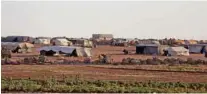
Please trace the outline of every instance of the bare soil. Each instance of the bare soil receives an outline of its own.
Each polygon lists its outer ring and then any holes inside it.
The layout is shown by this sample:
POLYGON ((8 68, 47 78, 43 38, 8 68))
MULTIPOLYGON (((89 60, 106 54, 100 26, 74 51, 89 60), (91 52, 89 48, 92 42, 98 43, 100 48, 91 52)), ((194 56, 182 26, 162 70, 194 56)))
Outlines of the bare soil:
MULTIPOLYGON (((184 82, 207 82, 207 73, 205 72, 198 72, 178 71, 173 71, 167 70, 169 71, 163 71, 163 69, 167 66, 164 66, 160 67, 161 71, 154 71, 152 70, 159 66, 148 66, 152 68, 152 69, 141 70, 137 70, 133 68, 135 66, 126 66, 130 69, 118 68, 110 68, 114 66, 112 65, 103 66, 89 65, 39 65, 3 65, 2 68, 2 77, 22 78, 41 79, 47 79, 52 76, 57 78, 58 79, 62 79, 63 75, 67 77, 78 75, 82 78, 84 79, 91 80, 114 80, 143 81, 147 81, 151 80, 152 81, 173 82, 179 82, 177 81, 184 82)), ((199 68, 203 69, 206 69, 206 66, 202 66, 199 68)), ((138 69, 142 67, 140 65, 140 67, 138 69)), ((143 66, 143 68, 145 67, 147 66, 143 66)))

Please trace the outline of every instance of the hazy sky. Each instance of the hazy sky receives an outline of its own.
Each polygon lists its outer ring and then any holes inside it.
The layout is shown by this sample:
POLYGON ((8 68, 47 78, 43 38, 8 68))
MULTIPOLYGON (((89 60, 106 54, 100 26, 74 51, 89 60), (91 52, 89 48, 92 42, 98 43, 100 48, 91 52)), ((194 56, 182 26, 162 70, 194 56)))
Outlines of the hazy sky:
POLYGON ((2 36, 15 35, 43 36, 56 36, 79 37, 91 37, 93 33, 109 33, 114 34, 115 37, 140 38, 160 38, 171 37, 183 39, 207 39, 207 2, 203 1, 198 2, 194 1, 189 2, 185 1, 166 1, 168 2, 160 1, 145 1, 147 2, 139 1, 104 1, 75 1, 33 1, 22 1, 10 2, 2 2, 2 14, 1 12, 2 27, 1 32, 2 36))

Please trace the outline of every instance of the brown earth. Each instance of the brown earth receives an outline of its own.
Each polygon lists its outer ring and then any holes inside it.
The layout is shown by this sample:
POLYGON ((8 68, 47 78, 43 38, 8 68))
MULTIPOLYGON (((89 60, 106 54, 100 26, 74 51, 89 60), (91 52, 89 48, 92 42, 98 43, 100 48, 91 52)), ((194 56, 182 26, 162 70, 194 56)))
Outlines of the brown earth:
MULTIPOLYGON (((63 75, 68 77, 78 75, 82 78, 89 80, 114 80, 143 81, 147 81, 151 80, 153 81, 176 82, 180 81, 181 82, 207 82, 207 72, 197 72, 181 71, 177 70, 173 71, 170 70, 164 69, 168 66, 157 66, 158 65, 148 66, 152 69, 145 69, 146 65, 144 66, 137 66, 137 69, 132 65, 125 66, 126 69, 121 68, 124 66, 119 66, 120 68, 115 67, 112 65, 103 66, 97 65, 99 66, 93 65, 2 65, 2 77, 24 78, 39 79, 47 79, 52 76, 57 77, 55 78, 62 79, 63 75), (157 67, 163 70, 162 71, 157 71, 157 67), (144 70, 139 70, 140 68, 144 68, 144 70), (167 70, 165 71, 162 69, 167 70)), ((207 66, 191 66, 193 67, 197 67, 203 69, 207 69, 207 66)))

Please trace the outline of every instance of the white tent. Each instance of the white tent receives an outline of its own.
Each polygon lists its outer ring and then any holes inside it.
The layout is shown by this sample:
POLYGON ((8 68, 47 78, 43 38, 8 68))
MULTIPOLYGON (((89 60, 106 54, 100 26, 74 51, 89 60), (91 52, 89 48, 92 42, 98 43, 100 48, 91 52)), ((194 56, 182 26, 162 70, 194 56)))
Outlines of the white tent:
POLYGON ((45 39, 47 38, 43 39, 45 38, 39 38, 35 39, 34 43, 37 44, 50 44, 50 39, 45 39))
POLYGON ((173 56, 189 56, 189 50, 183 47, 170 47, 166 50, 168 51, 168 55, 173 56))
POLYGON ((15 52, 31 52, 31 48, 35 46, 34 45, 30 43, 23 42, 19 43, 21 42, 1 42, 1 46, 6 48, 7 49, 8 49, 15 52))
POLYGON ((56 39, 52 41, 53 43, 53 45, 58 46, 71 46, 72 44, 72 42, 71 42, 66 39, 56 39))

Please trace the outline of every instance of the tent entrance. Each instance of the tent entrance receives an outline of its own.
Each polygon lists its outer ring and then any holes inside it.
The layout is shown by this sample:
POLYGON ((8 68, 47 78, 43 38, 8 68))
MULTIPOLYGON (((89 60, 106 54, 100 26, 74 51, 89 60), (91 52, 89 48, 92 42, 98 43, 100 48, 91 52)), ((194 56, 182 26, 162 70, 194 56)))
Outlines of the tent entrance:
POLYGON ((205 50, 205 48, 207 47, 203 46, 200 53, 205 53, 206 48, 205 50))
POLYGON ((139 54, 144 54, 144 51, 145 47, 136 47, 136 53, 139 54))
POLYGON ((73 51, 70 56, 74 56, 77 57, 78 55, 76 49, 74 50, 73 51))
POLYGON ((42 50, 41 52, 40 50, 40 54, 43 55, 49 56, 53 56, 56 52, 52 51, 53 50, 47 51, 42 50))

